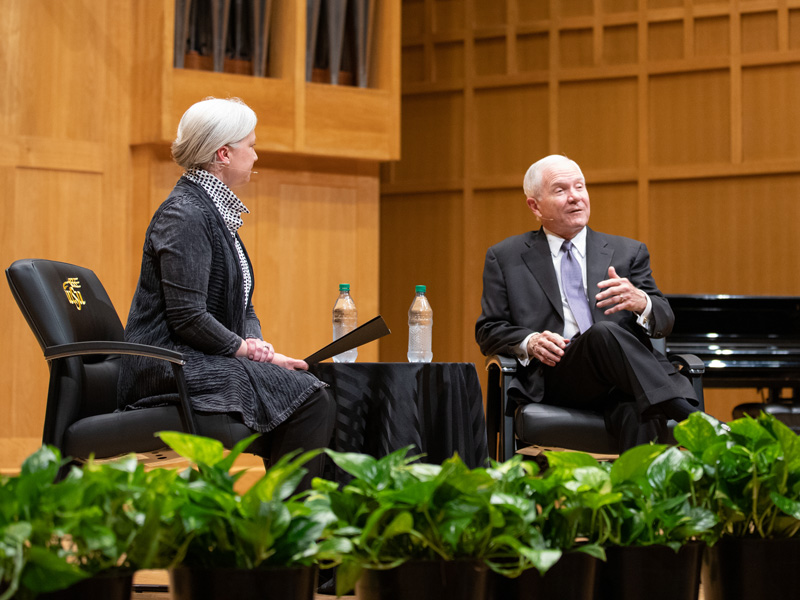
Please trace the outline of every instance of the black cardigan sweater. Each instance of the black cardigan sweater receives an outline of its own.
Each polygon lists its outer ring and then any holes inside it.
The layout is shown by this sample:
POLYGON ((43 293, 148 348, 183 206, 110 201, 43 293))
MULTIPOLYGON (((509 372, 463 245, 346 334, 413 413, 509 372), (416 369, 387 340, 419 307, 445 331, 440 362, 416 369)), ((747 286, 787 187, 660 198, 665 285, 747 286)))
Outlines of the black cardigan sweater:
MULTIPOLYGON (((130 310, 125 333, 126 341, 154 345, 175 350, 186 355, 185 373, 190 396, 195 409, 202 412, 237 414, 248 427, 259 432, 269 432, 289 417, 301 403, 324 384, 307 372, 288 370, 269 363, 258 363, 233 356, 245 337, 262 337, 260 324, 249 297, 245 299, 241 267, 233 238, 212 200, 201 186, 182 177, 169 196, 154 214, 146 233, 140 277, 130 310)), ((121 409, 150 407, 178 401, 171 369, 165 362, 143 357, 123 356, 118 389, 118 404, 121 409)))

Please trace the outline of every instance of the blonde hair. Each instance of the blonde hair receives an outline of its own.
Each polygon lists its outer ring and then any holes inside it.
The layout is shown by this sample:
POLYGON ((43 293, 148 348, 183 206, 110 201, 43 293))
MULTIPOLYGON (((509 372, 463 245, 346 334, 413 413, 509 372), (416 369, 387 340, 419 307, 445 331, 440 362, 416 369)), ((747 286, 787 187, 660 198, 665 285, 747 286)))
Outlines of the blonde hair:
POLYGON ((538 198, 540 195, 543 176, 547 169, 555 164, 564 162, 565 161, 573 163, 580 173, 581 171, 579 166, 574 161, 563 155, 550 155, 543 158, 531 165, 524 176, 523 185, 523 189, 527 198, 538 198))
POLYGON ((177 136, 171 147, 172 156, 176 163, 185 169, 205 166, 213 162, 216 151, 224 145, 234 145, 246 137, 254 130, 257 123, 257 117, 254 111, 241 100, 237 98, 222 99, 209 97, 191 106, 183 115, 178 126, 177 136))

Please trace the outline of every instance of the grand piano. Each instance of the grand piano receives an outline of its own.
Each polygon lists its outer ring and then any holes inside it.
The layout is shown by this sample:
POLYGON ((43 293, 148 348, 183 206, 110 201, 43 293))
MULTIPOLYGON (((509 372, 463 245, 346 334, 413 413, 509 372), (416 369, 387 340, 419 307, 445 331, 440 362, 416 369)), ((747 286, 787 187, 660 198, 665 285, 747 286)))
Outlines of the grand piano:
POLYGON ((675 325, 667 341, 668 353, 693 353, 705 362, 704 386, 726 388, 756 388, 764 391, 765 405, 745 405, 735 411, 735 417, 744 412, 753 414, 764 408, 800 432, 800 297, 711 295, 669 295, 668 299, 675 314, 675 325))

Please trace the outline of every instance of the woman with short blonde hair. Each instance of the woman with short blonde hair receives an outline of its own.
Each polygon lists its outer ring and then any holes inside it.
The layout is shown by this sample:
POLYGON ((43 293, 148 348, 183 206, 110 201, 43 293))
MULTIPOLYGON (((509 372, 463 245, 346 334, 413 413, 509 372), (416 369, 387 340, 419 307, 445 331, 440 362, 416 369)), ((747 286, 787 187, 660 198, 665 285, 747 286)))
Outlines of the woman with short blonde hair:
MULTIPOLYGON (((256 114, 240 100, 208 98, 191 106, 181 119, 172 149, 174 160, 186 170, 170 194, 155 213, 146 232, 140 276, 126 325, 125 341, 154 345, 182 352, 187 361, 184 370, 192 406, 199 415, 222 413, 253 431, 265 434, 250 449, 270 462, 298 448, 310 449, 327 446, 332 434, 336 408, 323 383, 308 372, 306 362, 282 355, 263 339, 260 323, 252 304, 253 270, 239 234, 242 213, 250 213, 233 191, 248 183, 256 157, 256 114)), ((178 401, 172 375, 164 363, 143 357, 123 356, 118 389, 118 402, 121 409, 147 408, 178 401)), ((312 477, 322 475, 322 457, 308 463, 309 472, 301 485, 308 488, 312 477)))

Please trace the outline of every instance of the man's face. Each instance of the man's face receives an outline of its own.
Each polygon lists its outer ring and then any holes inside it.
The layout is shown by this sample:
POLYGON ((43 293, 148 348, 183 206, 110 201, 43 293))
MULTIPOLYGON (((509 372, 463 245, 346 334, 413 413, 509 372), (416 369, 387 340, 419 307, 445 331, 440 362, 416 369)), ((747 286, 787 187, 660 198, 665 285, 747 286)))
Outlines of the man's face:
POLYGON ((563 161, 547 168, 543 175, 541 188, 537 193, 539 197, 528 198, 527 203, 532 212, 540 219, 544 227, 549 231, 565 239, 571 239, 588 223, 590 212, 590 200, 583 175, 575 163, 565 158, 563 161))

